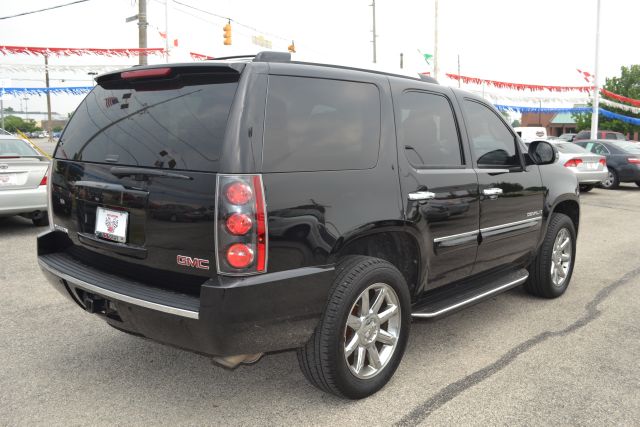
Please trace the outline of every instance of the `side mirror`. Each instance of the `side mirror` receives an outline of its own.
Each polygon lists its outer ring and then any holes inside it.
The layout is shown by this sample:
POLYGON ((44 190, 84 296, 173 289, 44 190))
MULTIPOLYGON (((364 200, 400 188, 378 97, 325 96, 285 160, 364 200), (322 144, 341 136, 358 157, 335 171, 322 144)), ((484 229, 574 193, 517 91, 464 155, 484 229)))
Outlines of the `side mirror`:
POLYGON ((528 153, 530 158, 538 165, 546 165, 554 163, 558 157, 558 153, 556 148, 550 143, 546 141, 534 141, 529 144, 528 153))

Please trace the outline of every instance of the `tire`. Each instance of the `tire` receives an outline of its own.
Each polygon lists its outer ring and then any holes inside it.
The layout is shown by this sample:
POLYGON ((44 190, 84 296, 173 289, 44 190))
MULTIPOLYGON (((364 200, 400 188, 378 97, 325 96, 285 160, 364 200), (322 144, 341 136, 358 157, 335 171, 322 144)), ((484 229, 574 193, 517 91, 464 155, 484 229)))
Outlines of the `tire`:
POLYGON ((335 278, 324 313, 314 333, 306 345, 297 351, 300 368, 309 382, 323 391, 351 399, 359 399, 372 395, 383 387, 393 375, 404 353, 411 323, 409 290, 402 274, 391 264, 381 259, 363 256, 349 256, 338 264, 335 278), (369 314, 364 321, 360 321, 364 291, 371 301, 369 314), (393 313, 387 321, 379 324, 377 314, 393 313), (386 296, 376 311, 375 302, 383 289, 386 296), (374 351, 378 355, 377 362, 371 358, 374 351), (349 345, 352 352, 346 357, 349 345), (347 326, 348 317, 353 321, 347 326))
POLYGON ((568 215, 557 213, 552 216, 543 242, 535 259, 529 268, 529 278, 524 287, 531 295, 547 298, 555 298, 560 296, 567 290, 572 274, 575 261, 576 247, 576 234, 574 225, 568 215), (559 245, 566 241, 566 237, 570 239, 568 246, 563 249, 559 245), (569 255, 568 264, 565 264, 564 256, 569 255), (558 268, 559 263, 562 265, 558 268))
POLYGON ((594 185, 580 185, 580 191, 581 193, 585 193, 591 191, 594 187, 594 185))
POLYGON ((46 215, 35 218, 32 218, 32 221, 33 225, 38 227, 45 226, 49 225, 49 220, 47 215, 45 214, 46 215))
POLYGON ((640 181, 636 181, 635 183, 639 188, 640 186, 640 181))
POLYGON ((615 170, 611 169, 609 169, 609 177, 604 180, 603 180, 601 184, 603 188, 608 189, 614 189, 618 188, 620 183, 619 178, 615 170))

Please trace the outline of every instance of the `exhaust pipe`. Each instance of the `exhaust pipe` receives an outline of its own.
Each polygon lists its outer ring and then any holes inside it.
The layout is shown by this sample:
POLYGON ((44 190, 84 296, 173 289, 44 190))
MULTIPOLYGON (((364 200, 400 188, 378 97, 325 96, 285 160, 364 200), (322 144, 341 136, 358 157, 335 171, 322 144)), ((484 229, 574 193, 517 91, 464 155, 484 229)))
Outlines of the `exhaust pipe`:
POLYGON ((238 355, 223 357, 213 357, 212 359, 213 363, 217 364, 225 368, 230 369, 235 369, 238 365, 243 364, 252 364, 258 362, 264 353, 259 353, 255 354, 248 354, 238 355))

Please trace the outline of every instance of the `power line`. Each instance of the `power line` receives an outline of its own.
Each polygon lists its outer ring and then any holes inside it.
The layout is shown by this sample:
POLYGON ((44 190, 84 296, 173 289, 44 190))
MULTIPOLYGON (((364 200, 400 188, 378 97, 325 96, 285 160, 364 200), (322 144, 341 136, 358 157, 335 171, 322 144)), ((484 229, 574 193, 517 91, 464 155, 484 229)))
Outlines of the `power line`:
POLYGON ((258 33, 261 33, 273 37, 286 41, 290 41, 290 38, 286 38, 276 34, 260 30, 257 28, 243 24, 231 18, 216 14, 212 12, 201 9, 185 3, 183 3, 177 0, 171 0, 175 3, 188 8, 210 15, 221 19, 230 21, 235 24, 242 27, 249 29, 258 33))
POLYGON ((33 11, 25 12, 13 15, 8 16, 0 17, 0 20, 8 19, 23 16, 42 12, 46 11, 60 8, 72 5, 89 1, 90 0, 77 0, 72 2, 47 8, 37 10, 33 11))

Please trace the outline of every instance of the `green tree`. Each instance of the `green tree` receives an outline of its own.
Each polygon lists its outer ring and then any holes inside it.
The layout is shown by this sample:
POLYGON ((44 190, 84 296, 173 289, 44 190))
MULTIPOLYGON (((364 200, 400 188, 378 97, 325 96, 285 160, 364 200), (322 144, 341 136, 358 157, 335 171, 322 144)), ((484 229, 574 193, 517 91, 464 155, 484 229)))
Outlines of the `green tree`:
POLYGON ((14 112, 14 109, 11 107, 6 107, 5 109, 4 107, 4 112, 9 114, 14 112))
POLYGON ((36 122, 32 119, 25 120, 16 116, 10 115, 5 117, 5 129, 9 132, 13 133, 19 130, 23 132, 33 132, 39 129, 36 125, 36 122))
MULTIPOLYGON (((611 92, 633 99, 640 99, 640 65, 631 65, 630 67, 622 66, 620 77, 607 78, 603 88, 611 92)), ((619 120, 611 119, 599 115, 599 119, 598 128, 626 133, 640 132, 640 126, 636 126, 619 120)), ((577 130, 590 130, 592 113, 576 113, 572 115, 576 123, 577 130)), ((605 109, 612 112, 640 119, 640 115, 634 114, 625 110, 608 106, 601 106, 605 109)), ((590 101, 589 106, 593 105, 590 101)), ((613 98, 612 101, 617 101, 613 98)))
POLYGON ((53 132, 61 132, 63 128, 62 126, 54 126, 52 129, 53 132))
POLYGON ((515 120, 511 123, 512 127, 519 127, 521 125, 520 121, 516 119, 517 120, 515 120))

